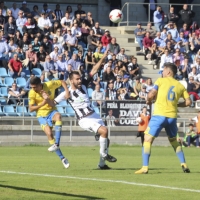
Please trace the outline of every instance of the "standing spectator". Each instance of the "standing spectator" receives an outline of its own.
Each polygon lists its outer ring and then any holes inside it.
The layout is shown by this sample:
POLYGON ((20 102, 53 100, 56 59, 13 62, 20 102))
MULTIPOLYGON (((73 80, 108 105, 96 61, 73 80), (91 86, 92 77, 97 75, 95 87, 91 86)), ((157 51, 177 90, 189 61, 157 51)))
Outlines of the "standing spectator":
POLYGON ((23 33, 22 29, 25 24, 27 20, 23 15, 23 11, 20 10, 18 14, 18 17, 16 21, 17 30, 19 30, 21 34, 22 36, 23 34, 23 33))
POLYGON ((7 39, 8 41, 10 38, 14 38, 15 34, 15 33, 17 29, 13 22, 13 17, 11 16, 10 18, 9 16, 8 23, 7 22, 4 26, 4 32, 5 36, 7 39))
POLYGON ((92 93, 92 100, 96 100, 94 101, 92 101, 94 106, 99 106, 103 104, 104 104, 105 97, 103 92, 101 91, 100 90, 100 86, 98 83, 95 87, 95 89, 92 93))
POLYGON ((61 9, 60 8, 60 4, 56 4, 56 9, 54 11, 55 16, 56 16, 55 20, 60 21, 63 17, 63 13, 61 9))
POLYGON ((106 29, 104 34, 101 39, 102 45, 103 43, 103 47, 107 47, 108 45, 109 44, 110 44, 112 37, 111 38, 110 33, 108 29, 106 29))
POLYGON ((151 22, 148 22, 147 27, 145 30, 145 32, 149 32, 150 33, 150 37, 154 39, 156 36, 156 30, 153 29, 152 26, 151 22))
POLYGON ((97 40, 96 42, 96 37, 94 35, 94 30, 92 29, 91 28, 90 33, 87 38, 88 48, 90 50, 94 53, 98 45, 97 40))
POLYGON ((180 10, 179 15, 181 16, 182 22, 187 24, 189 28, 191 26, 193 21, 193 17, 195 16, 195 13, 191 10, 188 9, 188 5, 186 3, 185 5, 184 3, 183 8, 184 9, 180 10))
POLYGON ((82 15, 81 16, 81 18, 85 18, 86 17, 86 13, 83 9, 82 11, 82 6, 83 5, 79 4, 77 6, 78 9, 74 12, 74 16, 76 16, 78 14, 82 15))
POLYGON ((144 4, 143 5, 146 11, 146 16, 147 14, 148 21, 153 22, 153 15, 156 9, 157 4, 157 0, 144 0, 144 4), (149 5, 150 7, 150 20, 149 17, 149 5))
POLYGON ((179 16, 178 15, 174 13, 174 7, 171 6, 168 14, 167 13, 168 21, 170 21, 176 24, 179 19, 179 16))
POLYGON ((26 1, 23 1, 22 3, 22 7, 19 9, 22 10, 24 12, 24 16, 27 17, 31 15, 31 12, 29 8, 27 8, 27 4, 26 1))
POLYGON ((17 54, 14 54, 13 58, 10 60, 8 64, 9 72, 12 78, 21 77, 25 77, 25 73, 23 72, 22 71, 22 64, 18 59, 18 58, 17 54))
POLYGON ((164 22, 163 17, 161 10, 162 12, 162 10, 160 6, 157 6, 157 8, 155 12, 154 13, 154 23, 156 30, 156 31, 161 32, 161 31, 163 27, 163 20, 164 22))
POLYGON ((113 80, 110 80, 108 83, 108 89, 107 87, 105 98, 106 96, 106 100, 117 100, 118 99, 117 92, 114 88, 113 80))
POLYGON ((110 44, 108 44, 107 49, 110 53, 110 55, 116 54, 114 55, 116 55, 120 52, 120 48, 119 44, 116 43, 116 39, 117 38, 113 37, 110 44))
POLYGON ((17 4, 15 3, 13 3, 11 8, 9 9, 12 11, 12 15, 15 20, 18 18, 18 14, 20 10, 19 9, 18 7, 17 9, 17 4))
POLYGON ((144 39, 145 33, 146 33, 144 28, 141 27, 141 23, 137 23, 137 27, 134 31, 135 37, 136 37, 136 41, 137 41, 140 47, 140 51, 143 51, 143 42, 142 44, 143 40, 143 37, 144 39))

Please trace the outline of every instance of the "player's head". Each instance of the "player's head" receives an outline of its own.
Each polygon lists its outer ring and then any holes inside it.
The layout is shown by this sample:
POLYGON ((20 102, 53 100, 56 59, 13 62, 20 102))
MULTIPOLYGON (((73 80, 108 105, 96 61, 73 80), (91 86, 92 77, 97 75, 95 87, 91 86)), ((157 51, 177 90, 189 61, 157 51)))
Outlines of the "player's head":
POLYGON ((38 93, 42 90, 42 86, 41 79, 39 77, 33 76, 30 80, 30 87, 37 93, 38 93))
POLYGON ((82 84, 82 82, 80 74, 78 71, 72 71, 69 76, 69 79, 71 83, 75 88, 80 89, 82 84))
POLYGON ((175 64, 171 63, 165 63, 164 66, 163 71, 162 75, 163 73, 163 77, 174 77, 175 76, 177 72, 177 68, 175 64))

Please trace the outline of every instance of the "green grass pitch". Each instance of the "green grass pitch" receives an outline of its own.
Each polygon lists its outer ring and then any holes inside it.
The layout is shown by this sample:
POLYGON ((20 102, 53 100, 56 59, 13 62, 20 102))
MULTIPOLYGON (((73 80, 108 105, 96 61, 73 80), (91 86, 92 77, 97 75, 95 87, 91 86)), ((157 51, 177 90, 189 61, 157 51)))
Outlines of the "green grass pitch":
POLYGON ((173 151, 171 147, 153 147, 150 162, 150 167, 149 174, 143 175, 137 175, 133 173, 141 167, 141 147, 129 146, 121 146, 113 145, 110 149, 110 154, 118 158, 117 163, 107 163, 113 170, 97 170, 97 166, 99 159, 99 146, 89 147, 61 147, 64 154, 70 161, 70 169, 64 169, 63 165, 55 153, 49 153, 46 146, 1 147, 0 148, 0 200, 14 199, 21 200, 27 200, 31 199, 38 200, 57 200, 61 199, 70 200, 78 199, 83 200, 87 199, 128 200, 195 200, 200 198, 200 185, 199 181, 200 177, 200 150, 194 147, 190 148, 184 148, 186 159, 191 172, 190 174, 184 174, 180 166, 178 159, 173 151))

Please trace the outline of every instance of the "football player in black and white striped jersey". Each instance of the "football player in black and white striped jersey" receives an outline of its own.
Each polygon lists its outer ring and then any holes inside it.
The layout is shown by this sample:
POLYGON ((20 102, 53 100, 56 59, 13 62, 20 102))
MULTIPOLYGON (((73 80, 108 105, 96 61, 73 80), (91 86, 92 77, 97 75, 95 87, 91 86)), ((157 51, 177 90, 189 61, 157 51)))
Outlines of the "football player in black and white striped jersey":
POLYGON ((108 154, 108 147, 109 143, 108 134, 108 130, 103 121, 100 117, 94 110, 91 105, 89 97, 87 91, 87 87, 90 82, 92 78, 98 71, 105 58, 107 57, 107 52, 105 52, 103 56, 100 60, 92 69, 89 76, 88 80, 81 80, 81 77, 78 71, 73 71, 69 76, 70 81, 69 94, 66 94, 66 92, 63 92, 54 99, 54 101, 48 101, 51 106, 54 106, 60 102, 64 100, 67 100, 68 102, 74 110, 76 114, 78 120, 79 126, 85 130, 92 132, 98 133, 100 136, 99 140, 100 144, 100 161, 98 165, 99 170, 100 169, 110 169, 105 163, 106 160, 110 162, 116 162, 117 160, 116 158, 108 154))

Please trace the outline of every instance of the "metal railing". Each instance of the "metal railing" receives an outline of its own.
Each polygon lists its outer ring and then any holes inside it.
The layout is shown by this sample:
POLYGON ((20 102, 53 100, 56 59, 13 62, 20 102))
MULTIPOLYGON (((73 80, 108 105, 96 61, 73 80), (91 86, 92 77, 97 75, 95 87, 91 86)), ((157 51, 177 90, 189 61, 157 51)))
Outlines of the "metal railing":
MULTIPOLYGON (((122 10, 124 16, 124 20, 126 17, 126 21, 123 21, 119 23, 119 26, 124 25, 129 26, 131 24, 135 24, 133 25, 137 24, 138 21, 142 22, 140 23, 145 23, 150 22, 150 4, 152 3, 146 3, 130 2, 126 2, 123 6, 121 10, 122 10), (148 14, 147 21, 137 20, 135 20, 135 21, 131 19, 130 21, 130 7, 133 6, 139 6, 143 7, 143 5, 147 5, 148 7, 148 14)), ((164 13, 168 13, 169 12, 169 8, 172 6, 182 6, 185 4, 181 4, 171 3, 173 4, 165 3, 157 3, 157 5, 164 6, 165 8, 165 9, 162 10, 165 10, 166 9, 166 6, 168 10, 164 13)), ((200 4, 190 4, 187 6, 190 6, 191 10, 193 10, 193 7, 200 6, 200 4)))

